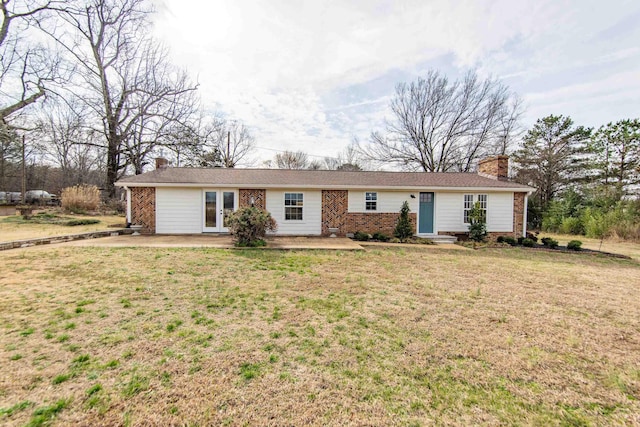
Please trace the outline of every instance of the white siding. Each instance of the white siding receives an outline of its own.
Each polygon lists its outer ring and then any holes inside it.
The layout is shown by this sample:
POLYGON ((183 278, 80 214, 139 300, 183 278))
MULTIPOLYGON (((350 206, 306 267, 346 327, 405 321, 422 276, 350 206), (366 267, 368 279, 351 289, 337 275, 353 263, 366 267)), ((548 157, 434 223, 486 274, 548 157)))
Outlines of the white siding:
POLYGON ((269 211, 278 224, 278 229, 276 234, 291 235, 321 235, 322 195, 321 191, 298 189, 276 190, 266 189, 266 210, 269 211), (285 221, 284 216, 284 193, 304 193, 303 221, 285 221))
POLYGON ((203 196, 202 189, 198 188, 156 188, 156 233, 165 234, 179 234, 202 233, 203 229, 202 213, 203 211, 203 196))
POLYGON ((509 232, 513 231, 513 193, 492 193, 488 192, 478 193, 468 193, 436 193, 436 206, 437 230, 442 231, 464 232, 468 231, 468 224, 464 224, 464 194, 474 194, 474 202, 477 201, 477 194, 487 194, 487 232, 509 232))
POLYGON ((487 232, 513 232, 513 193, 488 193, 487 210, 487 232))
POLYGON ((435 213, 436 223, 434 228, 434 232, 443 231, 457 231, 464 232, 468 230, 468 226, 463 223, 463 193, 435 193, 435 213))
POLYGON ((376 191, 374 188, 366 192, 377 192, 377 211, 366 211, 365 208, 365 191, 355 191, 352 190, 348 191, 348 212, 361 213, 399 213, 403 203, 405 200, 409 202, 409 206, 412 212, 417 213, 419 204, 419 192, 406 192, 376 191), (409 195, 414 194, 416 197, 412 199, 409 195))

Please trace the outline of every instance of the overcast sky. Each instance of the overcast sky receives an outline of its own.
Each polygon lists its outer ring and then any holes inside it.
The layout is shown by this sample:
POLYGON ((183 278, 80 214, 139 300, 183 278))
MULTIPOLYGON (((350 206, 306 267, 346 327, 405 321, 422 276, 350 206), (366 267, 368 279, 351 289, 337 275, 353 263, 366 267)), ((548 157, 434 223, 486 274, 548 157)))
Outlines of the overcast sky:
POLYGON ((382 129, 384 117, 390 118, 388 106, 397 83, 413 81, 432 67, 455 79, 471 68, 484 76, 496 76, 524 99, 526 110, 523 123, 528 127, 546 114, 570 115, 577 124, 595 127, 619 119, 640 117, 640 0, 419 0, 413 1, 329 0, 155 0, 159 10, 156 19, 156 34, 170 46, 175 63, 188 69, 200 86, 205 107, 243 121, 251 128, 261 149, 256 157, 262 160, 273 157, 275 150, 301 150, 314 155, 337 155, 355 136, 366 142, 371 131, 382 129))

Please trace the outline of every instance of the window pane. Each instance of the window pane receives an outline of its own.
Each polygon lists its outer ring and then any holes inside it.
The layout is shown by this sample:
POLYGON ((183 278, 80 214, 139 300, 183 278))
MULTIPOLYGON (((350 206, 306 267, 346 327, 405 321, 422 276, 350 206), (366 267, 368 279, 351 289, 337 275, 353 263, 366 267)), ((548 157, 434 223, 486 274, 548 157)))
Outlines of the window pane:
POLYGON ((285 193, 285 220, 303 220, 303 193, 285 193))
POLYGON ((420 193, 420 202, 423 203, 431 203, 433 200, 433 193, 420 193))

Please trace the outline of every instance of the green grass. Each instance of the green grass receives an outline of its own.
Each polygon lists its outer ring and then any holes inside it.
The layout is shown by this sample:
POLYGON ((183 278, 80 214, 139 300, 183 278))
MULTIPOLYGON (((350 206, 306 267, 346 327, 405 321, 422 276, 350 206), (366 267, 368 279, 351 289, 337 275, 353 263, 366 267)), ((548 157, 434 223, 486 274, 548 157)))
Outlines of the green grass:
POLYGON ((324 251, 230 251, 207 249, 61 248, 0 254, 10 280, 0 278, 0 357, 9 369, 0 370, 1 423, 43 425, 75 421, 90 425, 236 425, 267 424, 274 420, 287 425, 633 425, 633 414, 640 413, 640 356, 635 350, 640 304, 630 283, 640 282, 640 266, 634 261, 567 254, 532 253, 519 250, 452 251, 416 248, 380 249, 356 253, 324 251))

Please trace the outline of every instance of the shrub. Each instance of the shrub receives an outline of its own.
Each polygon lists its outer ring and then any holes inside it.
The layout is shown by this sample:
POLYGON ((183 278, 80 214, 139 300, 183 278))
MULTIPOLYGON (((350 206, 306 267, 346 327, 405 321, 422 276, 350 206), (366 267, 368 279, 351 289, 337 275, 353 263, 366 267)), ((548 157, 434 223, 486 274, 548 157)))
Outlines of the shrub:
POLYGON ((410 210, 408 202, 404 201, 402 206, 400 212, 394 231, 394 236, 398 238, 402 242, 404 242, 410 237, 414 234, 413 226, 410 220, 409 215, 410 210))
POLYGON ((581 249, 582 242, 578 240, 571 240, 567 245, 567 249, 570 250, 576 251, 580 251, 582 248, 581 249))
POLYGON ((367 233, 356 231, 356 233, 354 233, 354 240, 361 241, 367 241, 370 239, 370 235, 367 233))
POLYGON ((250 247, 263 246, 265 243, 263 239, 268 231, 273 231, 277 230, 277 224, 269 212, 255 207, 246 207, 238 210, 229 215, 227 219, 229 229, 234 238, 235 246, 250 247))
POLYGON ((503 239, 504 242, 507 243, 512 246, 516 246, 518 243, 518 241, 513 237, 509 236, 505 236, 503 239))
POLYGON ((498 236, 496 240, 497 243, 505 243, 505 236, 498 236))
POLYGON ((552 249, 556 249, 557 248, 559 244, 558 241, 549 237, 545 237, 541 239, 541 241, 544 246, 552 249))
POLYGON ((76 185, 78 186, 68 187, 62 190, 61 197, 61 204, 64 210, 74 213, 84 213, 88 211, 96 210, 100 204, 100 192, 97 186, 91 185, 76 185))
POLYGON ((469 239, 478 242, 482 242, 486 239, 487 233, 485 211, 480 208, 480 203, 476 202, 470 211, 468 215, 470 224, 469 225, 469 232, 468 230, 469 239))
POLYGON ((531 239, 527 238, 524 238, 522 241, 522 246, 529 247, 533 247, 535 246, 535 242, 531 239))
POLYGON ((385 242, 389 241, 390 238, 386 235, 378 232, 379 233, 374 233, 372 237, 375 240, 377 240, 381 242, 385 242))
POLYGON ((522 245, 525 238, 526 237, 520 236, 517 239, 517 243, 518 245, 522 245))

